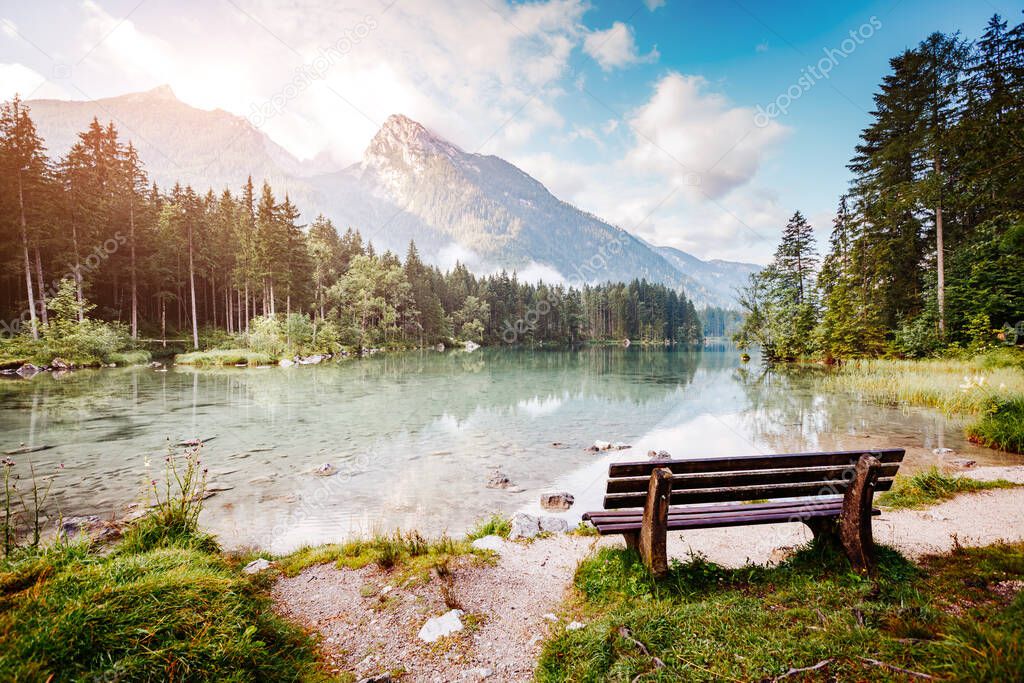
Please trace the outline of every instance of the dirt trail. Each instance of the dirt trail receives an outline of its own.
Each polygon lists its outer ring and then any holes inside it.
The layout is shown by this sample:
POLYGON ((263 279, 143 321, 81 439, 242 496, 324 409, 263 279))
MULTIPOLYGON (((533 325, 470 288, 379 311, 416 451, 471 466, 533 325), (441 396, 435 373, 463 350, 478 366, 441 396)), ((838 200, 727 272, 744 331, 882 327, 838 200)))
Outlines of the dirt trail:
MULTIPOLYGON (((273 594, 281 613, 322 634, 328 662, 340 671, 354 671, 360 679, 399 669, 409 673, 401 680, 446 682, 464 680, 529 681, 541 646, 571 583, 577 563, 599 546, 622 544, 619 538, 589 538, 561 535, 529 543, 503 543, 498 562, 492 566, 465 561, 454 568, 455 598, 465 612, 466 631, 429 646, 416 637, 426 620, 447 611, 437 579, 424 586, 395 586, 391 575, 375 567, 345 572, 326 565, 311 568, 294 577, 279 580, 273 594)), ((999 540, 1024 541, 1024 490, 1020 488, 966 494, 926 510, 887 512, 873 521, 876 540, 896 547, 911 557, 949 550, 957 541, 964 546, 986 545, 999 540)), ((692 551, 724 565, 771 562, 782 550, 809 540, 809 534, 800 523, 670 533, 669 555, 682 558, 692 551)), ((980 479, 1004 478, 1024 485, 1024 466, 977 468, 967 474, 980 479)))

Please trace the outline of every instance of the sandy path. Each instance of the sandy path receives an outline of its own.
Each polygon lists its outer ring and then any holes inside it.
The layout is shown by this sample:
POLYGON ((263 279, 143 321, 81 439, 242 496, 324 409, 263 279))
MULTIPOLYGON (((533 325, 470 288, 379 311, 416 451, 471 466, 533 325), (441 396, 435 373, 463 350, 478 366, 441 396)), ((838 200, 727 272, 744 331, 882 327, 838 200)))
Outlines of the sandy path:
MULTIPOLYGON (((273 593, 281 613, 322 634, 328 663, 339 670, 353 670, 361 678, 401 668, 408 673, 402 681, 456 681, 460 680, 529 681, 543 640, 570 585, 577 563, 599 546, 621 544, 619 537, 597 539, 561 535, 531 543, 505 543, 495 565, 464 562, 454 569, 455 594, 471 626, 459 635, 428 646, 415 637, 423 622, 448 610, 441 596, 439 581, 413 586, 392 586, 392 576, 372 566, 358 571, 340 571, 330 566, 315 567, 278 582, 273 593)), ((999 540, 1024 541, 1024 489, 1003 489, 961 496, 926 510, 887 512, 873 522, 876 541, 895 546, 911 557, 948 550, 954 545, 954 535, 962 545, 985 545, 999 540)), ((670 533, 669 555, 681 558, 694 551, 724 565, 769 561, 780 549, 807 541, 810 535, 802 524, 784 524, 670 533)), ((979 468, 967 474, 980 479, 1004 478, 1024 484, 1024 466, 979 468)))

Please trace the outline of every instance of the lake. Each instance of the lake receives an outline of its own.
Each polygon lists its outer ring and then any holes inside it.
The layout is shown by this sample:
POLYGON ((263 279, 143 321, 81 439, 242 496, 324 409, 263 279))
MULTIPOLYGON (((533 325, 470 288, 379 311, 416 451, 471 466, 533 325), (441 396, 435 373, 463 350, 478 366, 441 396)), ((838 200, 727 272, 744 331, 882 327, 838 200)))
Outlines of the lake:
POLYGON ((0 382, 0 449, 46 445, 54 448, 14 458, 24 474, 29 457, 43 473, 63 464, 53 488, 63 515, 120 516, 131 502, 145 502, 149 481, 162 478, 168 445, 194 438, 209 439, 201 454, 217 493, 208 500, 201 522, 229 547, 254 545, 280 552, 308 543, 334 541, 373 531, 413 527, 426 534, 461 533, 491 512, 537 511, 540 492, 565 489, 577 497, 568 517, 573 524, 585 510, 599 508, 609 461, 644 459, 648 450, 668 450, 675 458, 893 446, 907 448, 910 470, 939 462, 932 449, 951 448, 984 464, 1018 464, 1022 460, 965 443, 961 423, 931 410, 879 406, 816 389, 815 370, 765 372, 756 360, 743 365, 735 350, 724 348, 699 351, 597 347, 574 351, 481 350, 406 353, 311 366, 201 370, 174 366, 164 373, 147 368, 92 370, 0 382), (484 485, 498 467, 523 491, 493 490, 484 485), (584 450, 597 439, 631 444, 633 449, 597 454, 584 450), (316 476, 315 469, 327 462, 339 470, 331 477, 316 476))

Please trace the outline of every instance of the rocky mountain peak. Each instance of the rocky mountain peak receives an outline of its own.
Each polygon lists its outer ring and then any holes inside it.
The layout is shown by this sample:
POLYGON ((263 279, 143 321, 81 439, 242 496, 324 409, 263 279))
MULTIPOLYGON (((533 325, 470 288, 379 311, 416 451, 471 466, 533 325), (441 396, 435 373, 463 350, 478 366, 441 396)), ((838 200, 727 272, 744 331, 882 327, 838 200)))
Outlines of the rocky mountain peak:
POLYGON ((416 170, 421 167, 429 157, 440 154, 451 159, 463 153, 458 147, 430 131, 421 124, 401 114, 394 114, 389 117, 371 140, 364 154, 362 165, 364 169, 370 167, 380 170, 388 167, 403 166, 416 170))

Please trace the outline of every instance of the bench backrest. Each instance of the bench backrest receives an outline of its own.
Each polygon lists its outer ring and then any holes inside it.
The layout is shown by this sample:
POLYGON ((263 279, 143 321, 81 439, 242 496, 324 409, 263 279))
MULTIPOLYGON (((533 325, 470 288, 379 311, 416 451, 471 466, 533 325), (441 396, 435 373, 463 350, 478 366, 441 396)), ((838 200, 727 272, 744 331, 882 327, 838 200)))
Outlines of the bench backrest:
POLYGON ((892 487, 893 480, 906 452, 902 448, 871 451, 853 451, 724 457, 678 460, 653 460, 610 464, 607 492, 604 502, 604 509, 641 508, 645 505, 651 472, 656 468, 667 467, 673 472, 671 505, 736 502, 766 499, 817 497, 843 495, 849 486, 857 460, 865 453, 875 456, 882 464, 874 491, 885 491, 892 487))

